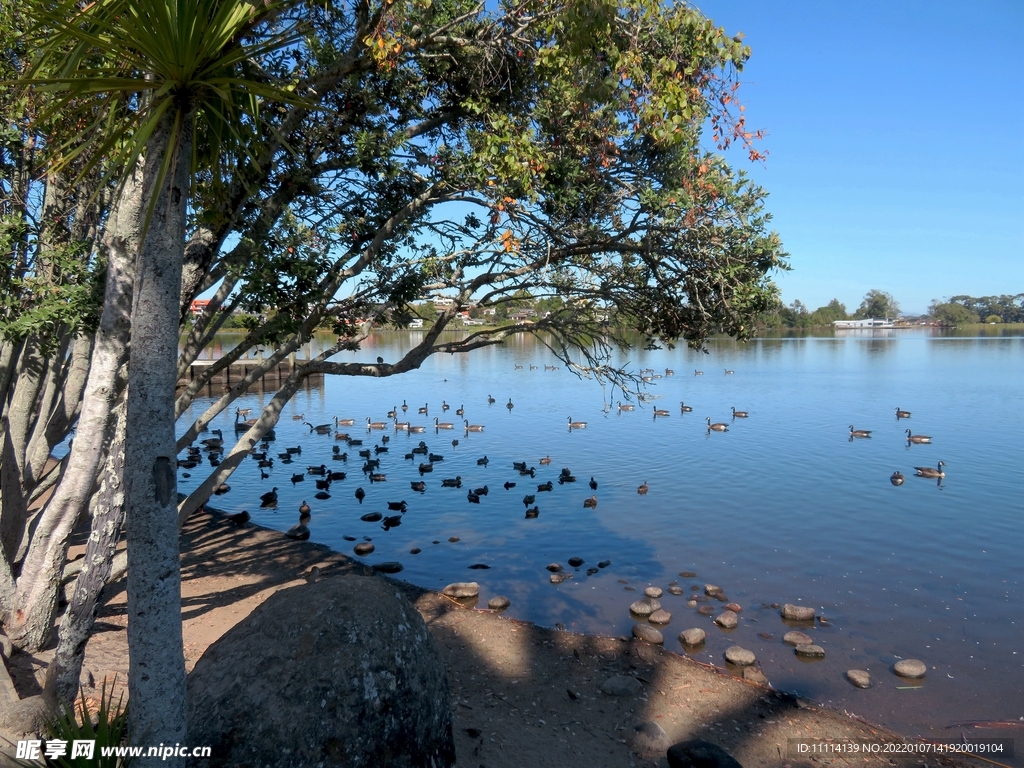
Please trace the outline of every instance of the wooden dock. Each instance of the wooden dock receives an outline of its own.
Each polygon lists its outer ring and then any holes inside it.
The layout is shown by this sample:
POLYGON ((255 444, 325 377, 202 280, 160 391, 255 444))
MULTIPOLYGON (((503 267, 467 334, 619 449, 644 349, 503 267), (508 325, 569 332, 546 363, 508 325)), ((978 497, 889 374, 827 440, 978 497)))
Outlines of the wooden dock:
MULTIPOLYGON (((242 358, 230 364, 223 370, 211 378, 209 385, 221 385, 228 387, 240 381, 259 367, 262 361, 256 358, 242 358)), ((294 355, 283 360, 263 374, 262 381, 279 383, 291 375, 295 368, 309 361, 302 359, 296 359, 294 355)), ((205 370, 218 361, 210 359, 200 359, 193 362, 189 367, 186 376, 178 380, 178 387, 185 387, 198 377, 203 375, 205 370)), ((307 377, 313 379, 322 379, 323 374, 315 373, 307 377)))

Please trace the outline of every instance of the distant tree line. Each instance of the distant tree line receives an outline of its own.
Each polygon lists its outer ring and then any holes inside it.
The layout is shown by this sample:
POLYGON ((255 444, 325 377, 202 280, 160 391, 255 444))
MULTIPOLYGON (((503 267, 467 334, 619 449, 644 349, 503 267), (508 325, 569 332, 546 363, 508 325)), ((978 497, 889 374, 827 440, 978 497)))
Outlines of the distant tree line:
POLYGON ((1005 295, 978 297, 963 295, 953 296, 943 303, 935 299, 930 306, 928 314, 936 321, 948 325, 958 325, 981 322, 992 323, 1024 323, 1024 292, 1016 295, 1005 295))
POLYGON ((890 293, 876 289, 872 289, 866 293, 860 305, 852 315, 847 312, 846 306, 837 299, 831 300, 828 304, 811 311, 799 300, 795 300, 788 307, 780 303, 774 311, 762 315, 761 322, 765 328, 808 328, 818 326, 830 326, 835 320, 878 318, 897 318, 901 311, 898 303, 890 293))

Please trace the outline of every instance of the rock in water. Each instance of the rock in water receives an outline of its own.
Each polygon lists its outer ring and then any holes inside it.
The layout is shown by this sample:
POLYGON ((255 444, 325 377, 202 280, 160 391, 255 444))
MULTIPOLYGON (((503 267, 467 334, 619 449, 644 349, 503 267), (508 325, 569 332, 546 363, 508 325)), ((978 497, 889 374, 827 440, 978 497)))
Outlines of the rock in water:
POLYGON ((381 578, 344 575, 277 592, 209 648, 188 677, 188 730, 195 743, 211 746, 221 765, 309 765, 378 768, 455 765, 450 698, 444 665, 421 616, 393 585, 381 578))
POLYGON ((685 645, 690 646, 696 646, 705 642, 706 634, 704 630, 699 628, 692 628, 683 631, 679 637, 680 641, 685 645))
POLYGON ((714 622, 721 627, 725 629, 734 629, 738 624, 738 618, 736 614, 730 610, 726 610, 714 619, 714 622))
POLYGON ((752 665, 756 661, 755 654, 749 650, 738 646, 732 646, 725 651, 725 658, 731 663, 737 666, 747 666, 752 665))
POLYGON ((783 642, 789 645, 795 646, 809 644, 813 644, 813 639, 805 633, 798 631, 789 631, 783 637, 783 642))
POLYGON ((925 676, 927 671, 927 667, 922 661, 914 659, 905 659, 898 662, 894 665, 894 672, 899 676, 912 679, 921 678, 925 676))
POLYGON ((808 606, 799 606, 791 604, 784 604, 781 610, 781 618, 798 621, 812 621, 815 616, 815 609, 808 606))
POLYGON ((670 768, 741 768, 743 766, 718 745, 702 740, 696 739, 675 744, 670 747, 667 752, 667 761, 670 768))
POLYGON ((646 642, 654 644, 664 644, 664 636, 660 631, 647 624, 635 624, 631 629, 633 637, 646 642))
POLYGON ((870 675, 867 671, 851 669, 844 674, 850 683, 859 688, 865 689, 871 687, 871 680, 870 675))

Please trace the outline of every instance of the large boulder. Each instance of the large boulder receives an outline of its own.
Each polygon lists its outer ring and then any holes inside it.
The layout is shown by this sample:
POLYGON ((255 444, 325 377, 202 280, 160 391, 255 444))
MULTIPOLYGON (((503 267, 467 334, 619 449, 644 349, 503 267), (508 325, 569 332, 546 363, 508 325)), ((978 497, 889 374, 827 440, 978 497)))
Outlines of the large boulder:
POLYGON ((421 616, 390 582, 378 577, 343 575, 277 592, 208 649, 188 677, 188 723, 190 742, 211 746, 216 765, 261 768, 273 766, 344 766, 348 768, 401 768, 454 766, 455 754, 446 670, 421 616))

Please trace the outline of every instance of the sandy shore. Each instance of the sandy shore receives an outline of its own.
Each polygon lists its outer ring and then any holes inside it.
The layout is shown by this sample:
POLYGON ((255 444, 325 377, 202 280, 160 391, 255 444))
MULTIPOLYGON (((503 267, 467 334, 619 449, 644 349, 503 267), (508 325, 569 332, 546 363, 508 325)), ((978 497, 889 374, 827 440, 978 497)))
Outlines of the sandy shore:
MULTIPOLYGON (((900 739, 882 729, 736 677, 727 672, 633 639, 587 636, 545 629, 456 603, 436 593, 405 584, 407 594, 424 617, 448 667, 459 768, 513 768, 550 765, 574 767, 667 766, 663 749, 650 749, 633 729, 640 723, 657 723, 665 731, 668 743, 700 737, 723 747, 745 766, 784 766, 855 765, 859 766, 978 765, 982 762, 902 759, 896 763, 882 756, 850 759, 796 755, 791 748, 792 739, 900 739), (630 675, 642 683, 636 695, 613 697, 600 693, 601 684, 617 675, 630 675)), ((304 574, 317 565, 323 579, 339 573, 369 573, 363 565, 318 544, 289 541, 281 533, 247 525, 240 529, 218 513, 200 512, 190 518, 183 534, 183 620, 186 661, 189 670, 206 649, 275 591, 305 586, 304 574)), ((96 698, 103 680, 127 680, 126 608, 123 588, 102 611, 86 652, 84 675, 92 684, 85 693, 96 698)), ((41 679, 49 655, 19 656, 21 696, 32 694, 33 677, 41 679)))

